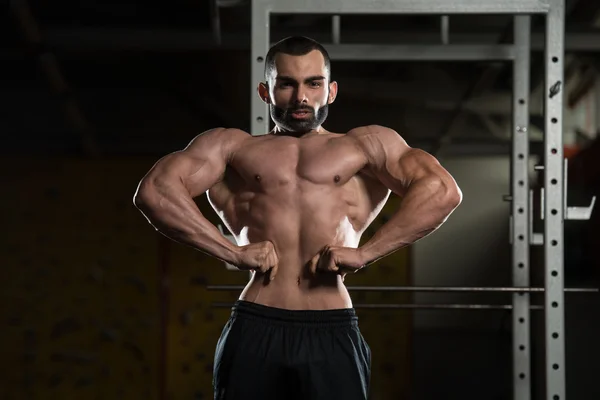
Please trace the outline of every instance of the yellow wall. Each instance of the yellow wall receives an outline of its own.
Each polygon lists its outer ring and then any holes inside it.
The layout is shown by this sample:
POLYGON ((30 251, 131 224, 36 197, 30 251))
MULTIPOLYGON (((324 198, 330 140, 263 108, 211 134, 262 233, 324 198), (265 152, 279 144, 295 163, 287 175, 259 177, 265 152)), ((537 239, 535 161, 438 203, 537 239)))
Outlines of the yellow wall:
POLYGON ((158 399, 156 390, 160 323, 158 308, 156 234, 141 223, 133 209, 131 200, 135 183, 149 164, 124 160, 86 161, 49 159, 43 160, 3 160, 1 165, 3 188, 0 206, 3 211, 2 243, 4 259, 2 271, 2 321, 9 321, 7 329, 2 329, 0 335, 4 364, 0 387, 0 399, 106 399, 131 398, 158 399))
MULTIPOLYGON (((211 399, 212 364, 215 344, 229 315, 229 309, 212 307, 213 302, 234 303, 238 292, 211 292, 204 289, 207 284, 245 284, 247 273, 225 270, 222 264, 196 251, 165 239, 151 228, 130 202, 138 181, 156 159, 65 160, 57 159, 14 159, 0 162, 4 187, 0 205, 4 212, 2 236, 3 258, 0 318, 8 322, 0 333, 0 340, 3 357, 0 399, 160 399, 161 380, 165 380, 167 399, 211 399), (161 324, 161 305, 166 305, 168 320, 164 330, 161 324), (165 347, 160 341, 163 330, 166 334, 165 347), (161 268, 166 270, 166 279, 161 279, 161 268)), ((358 309, 361 328, 373 351, 373 399, 397 399, 407 392, 409 383, 410 315, 407 311, 358 309)), ((401 251, 346 279, 347 285, 404 285, 408 283, 408 251, 401 251)), ((406 295, 354 292, 354 304, 408 302, 406 295)), ((219 223, 203 198, 198 204, 213 222, 219 223)), ((393 197, 381 215, 390 215, 398 201, 393 197)), ((382 223, 379 217, 372 229, 382 223)))

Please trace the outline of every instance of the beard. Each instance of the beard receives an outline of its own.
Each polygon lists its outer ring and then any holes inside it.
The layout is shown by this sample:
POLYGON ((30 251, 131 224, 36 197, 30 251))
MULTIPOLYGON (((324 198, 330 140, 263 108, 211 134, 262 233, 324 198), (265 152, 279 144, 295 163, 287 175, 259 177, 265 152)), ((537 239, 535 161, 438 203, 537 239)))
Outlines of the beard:
POLYGON ((319 108, 317 112, 312 107, 300 105, 292 108, 284 109, 271 104, 270 107, 270 113, 273 120, 280 127, 287 131, 301 133, 306 133, 319 127, 327 119, 329 106, 326 104, 319 108), (297 111, 305 111, 310 114, 304 118, 294 118, 293 113, 297 111))

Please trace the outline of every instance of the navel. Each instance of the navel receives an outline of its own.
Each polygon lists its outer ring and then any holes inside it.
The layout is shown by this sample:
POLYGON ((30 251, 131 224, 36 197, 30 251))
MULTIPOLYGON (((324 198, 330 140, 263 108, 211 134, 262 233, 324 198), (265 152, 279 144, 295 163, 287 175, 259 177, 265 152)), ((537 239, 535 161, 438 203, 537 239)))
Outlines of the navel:
POLYGON ((298 276, 297 281, 298 286, 300 286, 301 282, 301 278, 299 277, 298 276))
POLYGON ((340 180, 341 179, 339 175, 335 175, 334 180, 337 184, 340 180))

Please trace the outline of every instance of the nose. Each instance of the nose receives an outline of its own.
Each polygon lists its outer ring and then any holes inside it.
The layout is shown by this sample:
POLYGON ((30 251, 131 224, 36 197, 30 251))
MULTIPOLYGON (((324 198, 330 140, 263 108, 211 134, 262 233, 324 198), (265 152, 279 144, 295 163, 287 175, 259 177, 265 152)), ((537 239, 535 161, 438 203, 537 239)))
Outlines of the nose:
POLYGON ((300 104, 304 103, 308 103, 308 99, 306 95, 306 92, 303 86, 300 86, 296 91, 296 100, 295 98, 296 103, 300 104))

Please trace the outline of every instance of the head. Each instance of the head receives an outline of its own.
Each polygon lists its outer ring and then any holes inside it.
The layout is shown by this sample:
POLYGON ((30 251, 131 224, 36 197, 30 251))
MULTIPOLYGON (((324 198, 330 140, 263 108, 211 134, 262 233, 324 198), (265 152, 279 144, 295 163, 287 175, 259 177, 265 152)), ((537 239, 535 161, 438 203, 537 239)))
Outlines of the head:
POLYGON ((276 125, 277 130, 300 134, 319 129, 328 116, 328 106, 334 101, 337 94, 337 83, 331 81, 331 71, 329 55, 323 46, 311 39, 305 37, 293 36, 282 40, 272 46, 266 56, 265 63, 265 82, 261 82, 258 87, 259 96, 269 105, 271 117, 276 125))

